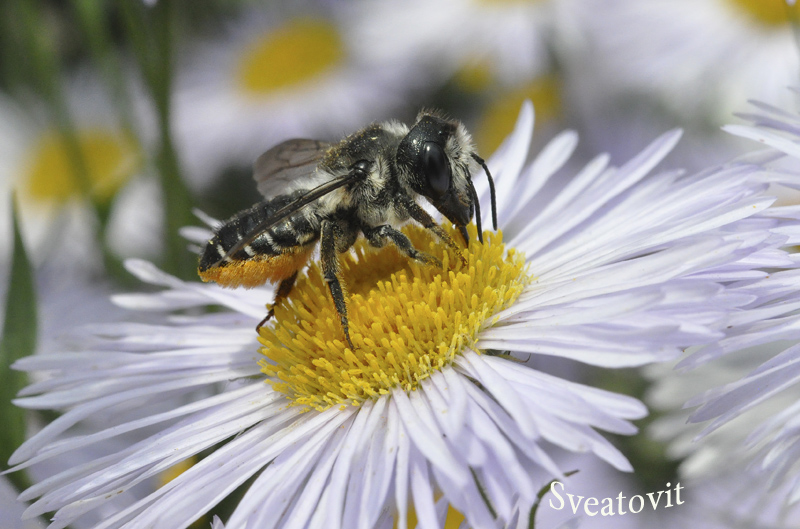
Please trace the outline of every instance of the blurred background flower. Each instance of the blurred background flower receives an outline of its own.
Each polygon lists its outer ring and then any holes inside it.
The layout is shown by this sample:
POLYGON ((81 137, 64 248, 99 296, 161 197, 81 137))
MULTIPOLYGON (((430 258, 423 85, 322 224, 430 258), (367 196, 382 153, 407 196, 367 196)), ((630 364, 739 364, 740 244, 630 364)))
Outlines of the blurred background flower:
POLYGON ((670 111, 676 113, 686 120, 707 120, 713 123, 725 123, 746 99, 758 99, 782 106, 793 105, 797 100, 785 87, 797 83, 798 58, 793 27, 788 23, 790 19, 796 22, 800 11, 797 6, 790 7, 782 0, 654 0, 647 2, 632 0, 577 0, 576 5, 585 11, 586 28, 596 56, 604 62, 604 76, 616 83, 619 89, 653 96, 670 111))
MULTIPOLYGON (((421 107, 436 107, 467 124, 484 159, 504 149, 524 100, 533 101, 536 122, 531 151, 570 158, 541 193, 544 198, 566 184, 563 180, 603 151, 614 165, 628 160, 666 130, 681 126, 685 137, 660 168, 703 169, 753 149, 754 144, 720 131, 752 98, 795 112, 799 85, 798 6, 784 0, 452 0, 437 2, 310 0, 261 3, 248 0, 10 0, 0 4, 0 263, 5 324, 0 342, 0 383, 10 388, 23 384, 7 368, 16 356, 64 349, 75 340, 74 327, 121 317, 106 298, 133 284, 121 262, 128 257, 146 258, 180 279, 196 280, 196 259, 178 230, 200 223, 194 210, 222 219, 260 200, 250 173, 257 155, 291 136, 335 140, 371 122, 391 118, 411 122, 421 107), (20 259, 20 245, 14 243, 12 195, 16 200, 17 221, 29 259, 20 259)), ((692 374, 629 370, 614 374, 550 358, 540 368, 564 378, 649 400, 655 416, 637 422, 644 431, 630 439, 613 439, 636 470, 629 476, 579 459, 575 487, 599 498, 625 490, 650 492, 680 478, 696 485, 689 504, 651 518, 629 516, 585 521, 587 527, 698 524, 714 503, 739 506, 712 518, 707 527, 792 526, 791 488, 753 473, 751 453, 741 447, 759 419, 773 417, 784 433, 791 431, 791 391, 749 412, 697 443, 680 407, 691 394, 736 381, 778 353, 762 348, 750 355, 725 357, 692 374), (747 495, 765 511, 744 508, 747 495), (747 490, 734 490, 736 479, 747 480, 747 490)), ((0 447, 5 460, 21 440, 56 417, 24 416, 9 404, 11 389, 0 408, 12 434, 0 447)), ((18 520, 20 513, 0 502, 0 519, 18 520)), ((9 489, 27 485, 18 473, 10 475, 9 489)), ((796 193, 782 193, 783 205, 797 204, 796 193)), ((37 482, 57 471, 48 469, 30 476, 37 482)), ((790 164, 779 169, 795 175, 800 169, 790 164)))
POLYGON ((301 9, 247 7, 212 31, 194 37, 179 56, 176 83, 174 125, 180 154, 185 161, 187 177, 194 189, 204 189, 218 182, 221 173, 227 168, 248 169, 255 158, 271 146, 290 137, 341 137, 375 119, 391 117, 410 102, 411 90, 419 85, 424 73, 422 67, 379 60, 369 56, 370 46, 358 40, 357 29, 364 21, 335 5, 321 2, 301 9))
POLYGON ((748 439, 764 418, 777 416, 790 405, 797 402, 799 396, 796 388, 751 409, 720 429, 705 435, 701 442, 695 441, 706 425, 687 424, 692 411, 683 408, 688 396, 701 394, 713 387, 736 382, 780 351, 780 347, 774 345, 746 348, 688 373, 674 371, 670 365, 653 366, 647 369, 647 377, 653 381, 646 400, 660 417, 650 425, 649 433, 653 438, 668 444, 668 457, 680 462, 679 479, 686 486, 692 500, 676 515, 675 523, 692 523, 693 527, 723 528, 732 527, 800 528, 800 505, 789 501, 793 491, 793 484, 773 480, 769 472, 761 470, 752 452, 748 450, 748 439))

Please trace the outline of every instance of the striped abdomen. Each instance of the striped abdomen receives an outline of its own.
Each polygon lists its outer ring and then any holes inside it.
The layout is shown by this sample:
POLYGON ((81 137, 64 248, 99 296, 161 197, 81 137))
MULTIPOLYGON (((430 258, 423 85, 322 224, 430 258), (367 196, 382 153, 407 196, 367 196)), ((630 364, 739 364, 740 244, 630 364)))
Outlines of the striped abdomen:
POLYGON ((252 237, 259 223, 275 214, 280 209, 296 200, 296 194, 282 195, 260 203, 247 210, 240 212, 219 227, 207 244, 201 256, 198 269, 202 281, 214 281, 225 287, 256 287, 268 281, 275 282, 288 278, 296 271, 305 265, 313 250, 319 233, 302 211, 297 212, 260 234, 235 254, 227 255, 230 250, 243 239, 252 237))

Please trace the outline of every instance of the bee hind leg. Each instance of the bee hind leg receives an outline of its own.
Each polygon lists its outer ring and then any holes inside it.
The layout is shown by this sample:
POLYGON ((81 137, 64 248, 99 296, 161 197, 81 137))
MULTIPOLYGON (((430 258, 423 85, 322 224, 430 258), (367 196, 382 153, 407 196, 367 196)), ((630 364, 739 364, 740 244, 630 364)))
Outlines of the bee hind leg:
POLYGON ((267 314, 259 323, 256 327, 257 331, 268 321, 274 316, 274 310, 276 306, 286 298, 291 291, 297 278, 298 273, 296 272, 289 277, 281 281, 276 292, 273 302, 270 306, 267 314))
POLYGON ((320 259, 323 271, 324 278, 328 285, 347 343, 351 349, 355 349, 349 334, 349 324, 347 316, 347 309, 343 290, 338 277, 339 273, 339 265, 337 255, 337 238, 342 239, 344 235, 341 228, 333 222, 327 221, 323 221, 321 226, 320 245, 320 259))
POLYGON ((410 258, 431 266, 443 267, 441 261, 437 258, 429 254, 420 251, 415 248, 409 238, 401 232, 388 225, 381 225, 372 228, 368 228, 363 231, 365 235, 371 245, 379 248, 384 246, 387 241, 393 243, 397 249, 410 258))

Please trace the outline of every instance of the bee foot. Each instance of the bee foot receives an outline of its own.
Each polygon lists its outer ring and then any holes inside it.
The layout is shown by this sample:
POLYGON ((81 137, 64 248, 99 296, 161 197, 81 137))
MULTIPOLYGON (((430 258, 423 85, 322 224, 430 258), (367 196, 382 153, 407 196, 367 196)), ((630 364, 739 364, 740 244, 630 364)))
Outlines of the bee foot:
POLYGON ((352 341, 349 335, 349 332, 346 332, 345 335, 346 340, 349 348, 353 351, 357 350, 356 349, 356 348, 352 342, 352 341))
POLYGON ((266 316, 260 321, 256 327, 256 332, 271 319, 274 315, 274 308, 270 308, 266 316))
POLYGON ((421 252, 418 252, 415 258, 419 261, 426 265, 441 268, 444 266, 441 260, 429 254, 421 252))

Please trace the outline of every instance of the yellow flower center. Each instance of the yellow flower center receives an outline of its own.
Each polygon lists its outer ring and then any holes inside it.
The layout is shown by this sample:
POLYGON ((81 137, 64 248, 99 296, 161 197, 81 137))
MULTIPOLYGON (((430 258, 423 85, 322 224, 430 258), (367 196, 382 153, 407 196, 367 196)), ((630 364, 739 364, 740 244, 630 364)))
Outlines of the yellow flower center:
POLYGON ((729 0, 734 6, 765 25, 776 26, 784 24, 788 22, 790 17, 795 18, 800 14, 800 3, 796 3, 792 6, 788 5, 785 0, 729 0))
MULTIPOLYGON (((97 129, 77 131, 77 140, 88 175, 92 198, 99 201, 108 201, 127 179, 138 169, 140 161, 137 148, 118 131, 97 129)), ((29 155, 27 178, 24 183, 31 198, 43 200, 49 199, 65 200, 82 192, 81 180, 74 161, 69 155, 63 136, 52 130, 42 135, 29 155)))
POLYGON ((549 122, 557 118, 562 112, 562 105, 560 93, 561 84, 557 76, 547 75, 535 79, 529 83, 501 95, 488 104, 477 124, 475 131, 475 137, 479 152, 494 152, 513 127, 519 114, 522 103, 527 99, 532 101, 536 114, 537 129, 543 123, 549 122))
MULTIPOLYGON (((164 486, 194 466, 198 461, 198 456, 193 456, 189 458, 179 462, 157 475, 156 480, 159 488, 164 486)), ((202 515, 189 526, 189 529, 197 529, 209 527, 208 515, 202 515)))
MULTIPOLYGON (((466 518, 457 510, 450 505, 449 505, 443 529, 459 529, 466 518)), ((407 529, 414 529, 417 527, 418 521, 413 505, 409 505, 407 516, 407 523, 406 525, 407 529)), ((399 529, 396 519, 392 527, 395 529, 399 529)))
POLYGON ((342 283, 346 288, 350 334, 356 350, 348 348, 329 292, 318 265, 314 263, 298 280, 288 300, 275 308, 276 325, 262 327, 260 333, 262 359, 260 365, 275 390, 285 393, 293 403, 322 411, 334 405, 358 405, 365 400, 387 394, 395 387, 411 392, 427 377, 451 363, 464 348, 473 346, 480 331, 493 323, 492 316, 513 303, 529 280, 525 270, 524 256, 512 248, 506 250, 501 233, 486 233, 482 245, 478 241, 474 224, 470 227, 471 243, 464 251, 466 267, 455 251, 433 238, 427 230, 411 226, 403 229, 416 247, 440 258, 444 268, 425 266, 402 255, 392 246, 373 252, 361 239, 353 251, 340 257, 342 283))
POLYGON ((185 472, 190 469, 193 465, 197 463, 197 457, 194 456, 187 459, 180 461, 157 475, 157 481, 160 487, 165 485, 185 472))
POLYGON ((321 20, 301 18, 292 20, 285 25, 254 40, 246 49, 239 63, 238 77, 239 83, 245 92, 255 96, 269 94, 277 90, 306 82, 324 73, 343 60, 346 52, 340 35, 336 28, 329 23, 321 20))
POLYGON ((469 62, 458 70, 453 77, 453 81, 459 89, 471 93, 479 93, 492 88, 494 81, 495 81, 491 66, 486 60, 477 59, 469 62))

